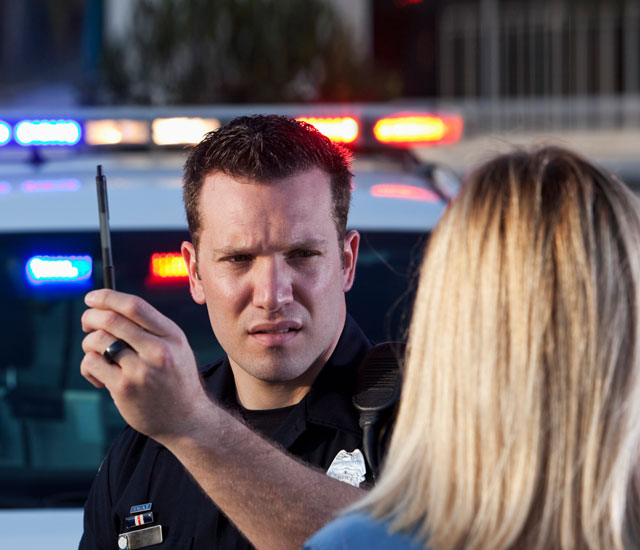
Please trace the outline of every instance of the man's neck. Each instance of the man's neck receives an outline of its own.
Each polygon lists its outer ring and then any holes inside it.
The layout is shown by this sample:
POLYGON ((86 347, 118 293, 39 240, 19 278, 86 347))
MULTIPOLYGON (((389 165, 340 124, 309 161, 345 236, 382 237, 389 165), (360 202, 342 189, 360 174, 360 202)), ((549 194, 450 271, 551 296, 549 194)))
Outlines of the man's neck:
POLYGON ((241 369, 232 367, 235 381, 238 402, 246 409, 257 410, 278 409, 299 403, 309 391, 315 379, 324 365, 323 361, 319 366, 314 365, 306 371, 303 376, 295 380, 275 383, 255 379, 241 369))

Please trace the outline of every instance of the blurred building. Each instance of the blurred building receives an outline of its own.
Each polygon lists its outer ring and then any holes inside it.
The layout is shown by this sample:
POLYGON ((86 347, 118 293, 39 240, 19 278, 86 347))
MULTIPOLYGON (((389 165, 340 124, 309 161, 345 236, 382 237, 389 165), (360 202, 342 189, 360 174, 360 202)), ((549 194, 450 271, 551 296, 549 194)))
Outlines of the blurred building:
MULTIPOLYGON (((545 97, 629 96, 640 94, 640 2, 633 0, 449 0, 323 0, 335 8, 352 30, 351 37, 359 57, 369 60, 375 70, 393 71, 399 80, 398 95, 405 98, 502 99, 545 97)), ((0 0, 0 101, 6 93, 40 81, 50 86, 60 82, 90 87, 97 74, 101 48, 105 40, 123 34, 130 24, 134 0, 0 0)))

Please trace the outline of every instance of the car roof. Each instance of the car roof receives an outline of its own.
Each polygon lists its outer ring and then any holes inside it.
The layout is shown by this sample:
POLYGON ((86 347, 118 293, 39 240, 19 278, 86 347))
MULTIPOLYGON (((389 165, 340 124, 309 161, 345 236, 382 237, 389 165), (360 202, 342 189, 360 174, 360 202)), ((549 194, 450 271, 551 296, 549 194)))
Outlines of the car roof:
MULTIPOLYGON (((17 232, 66 232, 98 230, 97 200, 95 183, 96 165, 101 164, 108 181, 110 220, 112 230, 179 230, 187 227, 182 200, 181 177, 186 152, 165 150, 114 154, 78 154, 41 163, 17 162, 0 162, 0 233, 17 232)), ((356 160, 354 164, 354 187, 348 227, 366 231, 430 231, 440 218, 446 205, 439 195, 429 188, 423 176, 392 166, 356 160)))

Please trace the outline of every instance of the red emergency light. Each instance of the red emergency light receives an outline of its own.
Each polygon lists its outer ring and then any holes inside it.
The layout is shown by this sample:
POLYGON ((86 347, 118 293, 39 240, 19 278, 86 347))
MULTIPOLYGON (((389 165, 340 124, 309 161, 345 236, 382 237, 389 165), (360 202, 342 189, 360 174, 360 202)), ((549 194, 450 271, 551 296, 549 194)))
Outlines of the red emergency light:
POLYGON ((389 145, 402 146, 432 145, 437 144, 453 143, 459 140, 462 134, 463 120, 461 116, 438 116, 430 114, 404 113, 382 118, 377 121, 373 130, 375 138, 381 143, 389 145))
POLYGON ((151 256, 149 277, 148 281, 155 284, 170 283, 188 281, 188 275, 187 267, 180 252, 170 252, 168 253, 155 253, 151 256))

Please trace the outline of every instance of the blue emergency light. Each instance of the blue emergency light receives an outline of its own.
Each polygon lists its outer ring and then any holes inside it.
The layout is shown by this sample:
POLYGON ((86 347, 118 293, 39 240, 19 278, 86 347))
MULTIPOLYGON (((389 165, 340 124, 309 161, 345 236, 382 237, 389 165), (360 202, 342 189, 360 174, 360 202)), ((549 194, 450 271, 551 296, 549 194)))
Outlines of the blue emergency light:
POLYGON ((0 120, 0 146, 6 145, 11 138, 11 127, 7 122, 0 120))
POLYGON ((22 146, 43 145, 48 145, 69 146, 77 144, 80 140, 82 133, 81 127, 79 123, 73 120, 24 120, 17 123, 14 128, 14 138, 17 143, 22 146))
POLYGON ((29 283, 34 286, 50 284, 79 285, 86 284, 92 273, 92 257, 87 255, 81 256, 76 255, 64 256, 54 256, 38 255, 30 258, 26 264, 26 276, 29 283))

